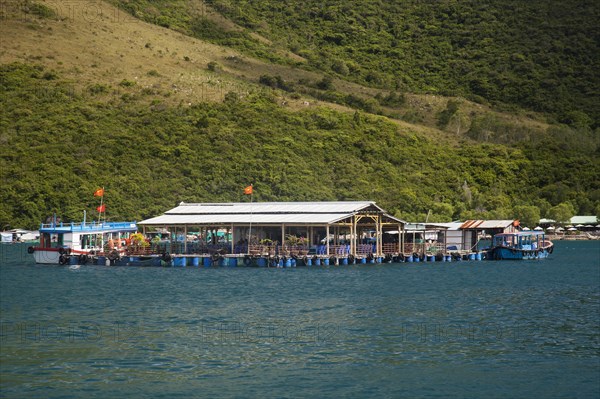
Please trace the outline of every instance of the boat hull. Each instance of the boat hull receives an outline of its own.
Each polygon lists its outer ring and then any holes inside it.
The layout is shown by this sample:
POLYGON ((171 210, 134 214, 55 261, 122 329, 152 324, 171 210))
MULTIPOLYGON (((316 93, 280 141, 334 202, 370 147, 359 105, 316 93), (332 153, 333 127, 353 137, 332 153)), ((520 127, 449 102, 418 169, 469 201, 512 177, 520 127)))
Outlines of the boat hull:
POLYGON ((57 249, 51 248, 53 249, 36 249, 33 253, 34 259, 37 264, 60 264, 61 254, 57 249))
POLYGON ((552 252, 552 247, 543 249, 533 250, 518 249, 506 247, 497 247, 492 249, 491 254, 491 259, 496 260, 524 260, 543 259, 548 257, 552 252))

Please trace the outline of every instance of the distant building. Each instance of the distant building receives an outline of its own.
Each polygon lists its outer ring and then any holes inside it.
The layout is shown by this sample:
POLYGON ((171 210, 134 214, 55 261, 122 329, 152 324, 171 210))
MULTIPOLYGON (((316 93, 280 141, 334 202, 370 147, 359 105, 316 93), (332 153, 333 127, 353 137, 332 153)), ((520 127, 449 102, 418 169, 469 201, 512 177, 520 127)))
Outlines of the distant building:
MULTIPOLYGON (((570 228, 575 228, 579 230, 596 230, 600 228, 599 222, 597 216, 573 216, 570 220, 564 224, 570 228)), ((544 228, 553 227, 557 224, 556 220, 544 218, 540 220, 539 225, 544 228)))

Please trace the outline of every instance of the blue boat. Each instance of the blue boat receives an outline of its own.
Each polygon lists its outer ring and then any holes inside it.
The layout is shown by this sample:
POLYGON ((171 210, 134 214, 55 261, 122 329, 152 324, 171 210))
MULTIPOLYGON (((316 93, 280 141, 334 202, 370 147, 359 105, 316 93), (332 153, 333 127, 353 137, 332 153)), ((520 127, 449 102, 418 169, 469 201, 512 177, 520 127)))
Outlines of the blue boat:
POLYGON ((519 232, 498 234, 493 237, 491 248, 487 250, 488 255, 487 259, 500 260, 542 259, 549 256, 553 251, 554 244, 549 240, 545 239, 545 232, 537 231, 521 231, 519 232))

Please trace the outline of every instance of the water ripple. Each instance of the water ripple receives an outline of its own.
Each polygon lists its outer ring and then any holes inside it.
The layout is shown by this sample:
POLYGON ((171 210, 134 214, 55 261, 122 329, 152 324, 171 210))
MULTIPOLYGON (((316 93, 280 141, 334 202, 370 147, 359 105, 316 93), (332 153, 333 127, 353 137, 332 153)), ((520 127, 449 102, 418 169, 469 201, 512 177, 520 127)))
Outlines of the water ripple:
POLYGON ((75 271, 60 267, 34 266, 26 255, 26 246, 4 246, 0 265, 1 365, 0 389, 4 397, 115 397, 130 396, 175 397, 211 396, 222 397, 467 397, 573 397, 599 397, 600 384, 600 270, 597 243, 559 243, 552 258, 539 262, 492 262, 334 267, 306 269, 187 269, 85 266, 75 271))

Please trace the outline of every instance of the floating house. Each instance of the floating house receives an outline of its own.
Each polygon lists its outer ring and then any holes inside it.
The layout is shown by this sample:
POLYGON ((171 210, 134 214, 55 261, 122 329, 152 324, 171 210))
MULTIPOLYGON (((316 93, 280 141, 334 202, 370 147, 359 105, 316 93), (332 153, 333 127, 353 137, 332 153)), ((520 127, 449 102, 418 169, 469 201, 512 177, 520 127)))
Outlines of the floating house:
POLYGON ((437 232, 437 241, 445 251, 461 251, 465 250, 464 241, 465 243, 464 232, 460 229, 464 222, 451 222, 447 223, 432 223, 427 225, 428 229, 437 232))
POLYGON ((431 244, 429 248, 437 248, 437 252, 453 252, 464 253, 477 252, 482 249, 481 247, 486 245, 493 235, 504 233, 512 233, 518 230, 519 220, 468 220, 464 222, 438 223, 433 223, 425 224, 423 228, 426 233, 425 238, 430 237, 431 244), (431 238, 436 237, 434 242, 431 238))
POLYGON ((467 220, 460 226, 460 230, 463 231, 463 241, 464 249, 477 250, 478 243, 484 239, 489 239, 497 234, 518 232, 519 220, 467 220))
POLYGON ((167 238, 170 254, 202 254, 218 257, 246 257, 270 259, 274 257, 314 258, 359 259, 365 258, 376 259, 403 253, 402 233, 405 222, 388 214, 373 201, 344 201, 340 202, 302 202, 182 203, 161 215, 138 223, 146 235, 158 229, 169 232, 167 238), (218 231, 225 232, 220 240, 218 231), (198 238, 190 241, 190 236, 198 238))

